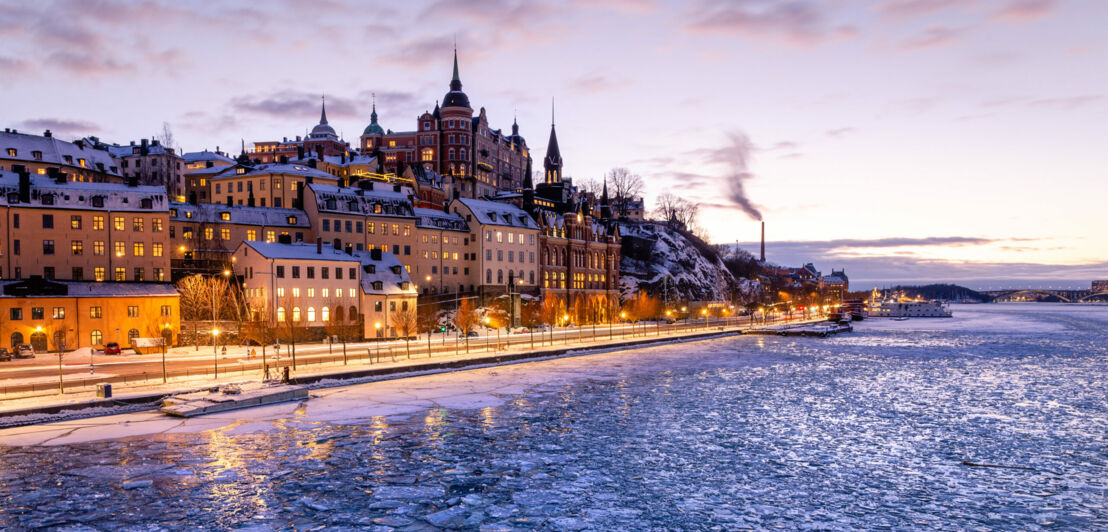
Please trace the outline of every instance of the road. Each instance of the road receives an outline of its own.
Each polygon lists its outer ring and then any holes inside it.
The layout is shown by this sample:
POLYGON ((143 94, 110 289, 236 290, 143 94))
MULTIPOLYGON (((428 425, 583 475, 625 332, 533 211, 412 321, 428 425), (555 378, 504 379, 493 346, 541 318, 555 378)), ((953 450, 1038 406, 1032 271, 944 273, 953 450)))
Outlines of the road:
MULTIPOLYGON (((161 354, 90 355, 86 350, 64 354, 59 369, 58 356, 52 353, 38 353, 35 359, 21 359, 0 363, 0 394, 20 392, 33 385, 36 390, 57 386, 60 371, 67 386, 88 385, 103 380, 118 382, 160 382, 163 374, 163 358, 161 354)), ((668 324, 647 323, 560 328, 550 331, 498 335, 490 330, 469 339, 470 352, 499 352, 534 348, 569 345, 582 346, 621 338, 679 334, 736 325, 746 326, 751 323, 747 317, 726 319, 692 320, 668 324)), ((164 360, 164 370, 170 379, 209 374, 246 374, 263 371, 263 349, 259 346, 253 347, 257 355, 251 359, 243 346, 227 346, 227 354, 214 354, 211 345, 198 347, 184 346, 169 349, 164 360)), ((346 347, 347 361, 352 364, 368 364, 407 357, 403 340, 389 341, 348 343, 346 347)), ((312 343, 296 345, 296 367, 326 364, 343 365, 343 348, 341 344, 312 343)), ((430 348, 431 355, 465 353, 466 340, 449 333, 432 333, 430 348)), ((264 363, 271 368, 291 366, 293 362, 288 345, 281 345, 279 359, 272 345, 265 348, 264 363)), ((412 358, 428 356, 428 343, 425 334, 408 345, 412 358)))

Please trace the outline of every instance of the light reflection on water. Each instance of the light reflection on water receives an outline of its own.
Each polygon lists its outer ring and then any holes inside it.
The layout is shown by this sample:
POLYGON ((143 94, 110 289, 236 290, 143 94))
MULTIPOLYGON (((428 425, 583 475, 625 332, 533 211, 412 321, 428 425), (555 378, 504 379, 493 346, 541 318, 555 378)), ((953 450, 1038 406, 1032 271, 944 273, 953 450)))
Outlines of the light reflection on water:
POLYGON ((616 378, 583 378, 508 399, 502 406, 465 410, 435 408, 413 415, 377 416, 341 424, 303 421, 304 412, 276 423, 277 431, 237 434, 238 425, 201 434, 167 435, 48 448, 0 449, 0 528, 30 528, 80 522, 111 530, 150 521, 168 528, 259 526, 308 528, 370 526, 375 518, 419 524, 424 515, 453 507, 466 519, 524 529, 763 528, 1103 528, 1107 526, 1108 394, 1103 383, 1108 355, 1103 315, 1046 305, 1033 310, 999 305, 957 310, 966 320, 859 323, 857 333, 825 340, 770 337, 743 338, 637 351, 621 359, 616 378), (149 466, 169 466, 139 475, 156 481, 150 490, 121 490, 122 473, 149 466), (1028 470, 966 467, 962 461, 1032 468, 1028 470), (88 477, 66 473, 97 466, 88 477))

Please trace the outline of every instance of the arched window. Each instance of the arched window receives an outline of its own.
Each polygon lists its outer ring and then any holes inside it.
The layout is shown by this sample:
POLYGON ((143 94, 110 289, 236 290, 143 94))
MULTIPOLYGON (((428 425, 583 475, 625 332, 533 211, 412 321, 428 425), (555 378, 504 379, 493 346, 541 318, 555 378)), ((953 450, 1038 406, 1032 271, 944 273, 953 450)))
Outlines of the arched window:
POLYGON ((285 308, 282 306, 277 308, 277 321, 280 322, 284 322, 286 318, 286 312, 285 308))
POLYGON ((321 308, 321 321, 325 322, 329 321, 329 308, 325 306, 321 308))
POLYGON ((103 336, 101 330, 92 330, 90 334, 90 345, 95 346, 103 344, 103 336))
POLYGON ((310 322, 314 322, 316 317, 315 307, 308 307, 307 312, 307 321, 310 322))
POLYGON ((340 322, 344 321, 344 309, 340 306, 336 306, 335 313, 335 318, 334 316, 335 321, 340 322))
POLYGON ((358 312, 356 306, 350 306, 348 310, 347 320, 352 322, 358 319, 358 312))
POLYGON ((24 343, 24 338, 21 332, 14 332, 11 336, 11 346, 13 349, 20 344, 24 343))
POLYGON ((566 250, 562 248, 561 253, 561 262, 558 264, 563 266, 568 265, 567 263, 567 259, 566 250))
POLYGON ((128 332, 128 342, 130 345, 134 345, 135 339, 139 337, 139 331, 136 329, 130 329, 128 332))
POLYGON ((297 322, 301 321, 301 309, 298 307, 293 307, 292 312, 292 321, 297 322))
POLYGON ((498 270, 497 275, 497 283, 500 284, 504 282, 503 270, 498 270))
POLYGON ((534 285, 535 281, 535 271, 533 270, 529 272, 529 283, 534 285))
POLYGON ((491 269, 487 269, 486 274, 486 284, 491 284, 492 282, 492 276, 491 269))

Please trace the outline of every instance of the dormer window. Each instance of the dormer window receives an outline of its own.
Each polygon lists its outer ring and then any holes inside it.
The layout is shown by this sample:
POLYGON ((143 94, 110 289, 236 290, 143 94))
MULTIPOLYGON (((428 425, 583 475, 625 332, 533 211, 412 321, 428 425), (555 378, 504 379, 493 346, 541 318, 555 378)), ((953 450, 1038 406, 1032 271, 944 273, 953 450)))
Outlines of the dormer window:
POLYGON ((86 167, 86 160, 83 158, 79 158, 78 161, 79 166, 83 167, 82 168, 86 167))
POLYGON ((241 167, 236 169, 236 174, 240 175, 245 174, 245 168, 244 168, 241 167))
POLYGON ((54 205, 54 194, 45 194, 41 196, 41 203, 44 205, 54 205))
POLYGON ((376 265, 372 264, 370 264, 365 266, 365 272, 371 274, 375 274, 376 272, 376 265))
POLYGON ((32 151, 32 157, 36 160, 42 161, 42 153, 43 152, 35 150, 37 151, 32 151))
POLYGON ((494 222, 497 220, 495 212, 489 212, 487 213, 490 220, 490 221, 494 222))
POLYGON ((288 216, 287 221, 287 223, 291 225, 295 225, 297 222, 297 217, 295 216, 288 216))
POLYGON ((399 275, 401 272, 401 266, 397 265, 395 265, 390 268, 393 274, 399 275))
POLYGON ((405 281, 400 284, 402 290, 408 290, 409 286, 409 282, 405 281))
POLYGON ((140 208, 147 209, 152 209, 153 200, 150 198, 143 198, 140 203, 140 208))
POLYGON ((229 212, 221 212, 220 215, 220 219, 223 221, 230 221, 231 217, 229 212))
POLYGON ((174 208, 175 209, 170 209, 171 216, 173 217, 177 217, 178 215, 178 210, 174 208))
POLYGON ((104 206, 104 196, 95 196, 91 198, 92 207, 101 208, 104 206))
POLYGON ((336 201, 333 199, 327 199, 325 203, 326 207, 326 209, 331 210, 335 210, 337 207, 336 201))
POLYGON ((7 148, 7 153, 9 157, 16 157, 18 153, 17 149, 13 148, 7 148))
POLYGON ((185 216, 187 219, 191 219, 193 214, 191 211, 187 211, 185 212, 185 216))
POLYGON ((73 163, 73 157, 70 155, 65 155, 64 158, 65 162, 68 164, 72 165, 73 163))
POLYGON ((13 192, 8 194, 7 198, 9 204, 15 204, 19 203, 19 197, 18 193, 13 192))
POLYGON ((382 207, 380 204, 376 203, 373 206, 373 213, 376 214, 380 214, 382 211, 382 207))
POLYGON ((378 291, 383 290, 383 282, 381 281, 374 281, 372 284, 373 290, 374 290, 378 291))

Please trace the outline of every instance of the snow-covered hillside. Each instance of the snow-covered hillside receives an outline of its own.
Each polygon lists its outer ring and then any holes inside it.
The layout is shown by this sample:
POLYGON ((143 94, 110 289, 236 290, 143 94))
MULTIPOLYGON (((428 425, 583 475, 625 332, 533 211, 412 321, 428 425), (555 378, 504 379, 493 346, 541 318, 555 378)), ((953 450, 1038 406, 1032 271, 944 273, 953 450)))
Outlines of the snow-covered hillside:
POLYGON ((669 300, 726 300, 733 296, 742 301, 751 299, 760 289, 758 284, 742 279, 736 280, 726 268, 720 259, 707 245, 691 236, 673 229, 664 223, 646 222, 623 222, 618 223, 623 242, 620 270, 622 298, 627 299, 641 289, 660 297, 667 291, 669 300))

